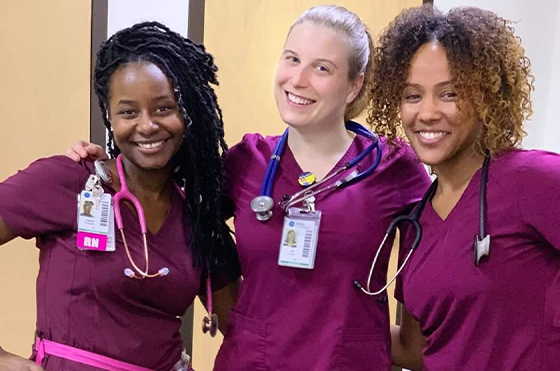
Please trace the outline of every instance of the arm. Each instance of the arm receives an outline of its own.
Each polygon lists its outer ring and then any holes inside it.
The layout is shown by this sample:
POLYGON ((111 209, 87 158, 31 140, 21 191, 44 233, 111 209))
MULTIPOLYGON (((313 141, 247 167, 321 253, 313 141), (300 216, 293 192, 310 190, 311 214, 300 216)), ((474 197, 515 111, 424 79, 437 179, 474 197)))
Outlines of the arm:
POLYGON ((395 325, 391 325, 392 362, 396 366, 407 368, 413 370, 421 370, 423 366, 422 354, 425 344, 425 340, 421 332, 419 324, 407 311, 403 305, 399 303, 401 309, 400 326, 395 325))
MULTIPOLYGON (((219 330, 224 335, 227 329, 229 314, 236 302, 241 278, 236 281, 218 290, 214 291, 212 296, 213 300, 213 311, 217 314, 219 321, 218 319, 219 330)), ((201 301, 206 308, 206 295, 199 295, 201 301)))
POLYGON ((38 365, 31 361, 11 353, 7 352, 0 347, 0 369, 4 371, 44 371, 44 369, 38 365))
POLYGON ((10 229, 1 217, 0 218, 0 245, 2 245, 10 241, 16 237, 16 236, 10 229))
POLYGON ((108 158, 105 152, 102 147, 96 144, 85 141, 78 141, 70 147, 65 150, 65 155, 70 158, 76 162, 78 162, 89 157, 93 160, 97 160, 98 159, 102 160, 108 158))

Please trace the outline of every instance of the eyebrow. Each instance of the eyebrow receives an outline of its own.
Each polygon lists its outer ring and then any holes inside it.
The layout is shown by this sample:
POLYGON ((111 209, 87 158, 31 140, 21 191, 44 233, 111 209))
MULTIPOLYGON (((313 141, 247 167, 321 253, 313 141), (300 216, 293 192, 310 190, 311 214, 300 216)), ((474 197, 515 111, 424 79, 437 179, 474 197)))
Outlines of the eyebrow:
MULTIPOLYGON (((421 88, 423 87, 419 84, 411 83, 405 83, 405 88, 408 87, 421 88)), ((448 81, 443 81, 436 84, 435 87, 439 87, 444 86, 450 84, 452 84, 452 81, 448 81)))
POLYGON ((151 100, 154 101, 152 102, 164 100, 168 99, 175 100, 175 97, 172 95, 161 95, 159 96, 158 96, 151 100))
MULTIPOLYGON (((324 58, 319 58, 314 60, 316 61, 314 62, 327 63, 328 63, 332 65, 337 69, 338 69, 338 66, 332 61, 328 59, 324 58)), ((293 54, 296 56, 300 56, 296 52, 289 49, 285 49, 282 54, 282 55, 289 54, 293 54)))
POLYGON ((117 103, 117 105, 123 104, 127 105, 125 104, 133 104, 136 102, 132 100, 128 100, 122 99, 124 100, 119 100, 117 103))
POLYGON ((298 55, 298 53, 296 53, 296 52, 289 49, 285 49, 282 53, 282 55, 289 53, 296 55, 298 55))
POLYGON ((337 70, 338 68, 338 66, 332 61, 328 59, 321 58, 316 60, 317 62, 326 63, 332 64, 337 70))
MULTIPOLYGON (((173 97, 169 95, 161 95, 152 99, 152 102, 155 102, 163 100, 170 99, 174 100, 174 97, 173 97)), ((137 103, 135 102, 137 101, 126 99, 122 99, 117 102, 117 105, 122 104, 129 104, 129 105, 137 103)))

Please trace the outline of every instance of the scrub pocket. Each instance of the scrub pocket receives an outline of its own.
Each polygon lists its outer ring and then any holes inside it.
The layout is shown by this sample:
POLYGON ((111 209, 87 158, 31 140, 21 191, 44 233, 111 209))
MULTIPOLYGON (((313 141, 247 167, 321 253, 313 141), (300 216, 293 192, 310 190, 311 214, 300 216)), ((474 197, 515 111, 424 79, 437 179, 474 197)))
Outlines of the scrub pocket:
POLYGON ((266 364, 266 324, 254 319, 249 318, 232 310, 229 315, 227 333, 216 359, 214 371, 268 371, 266 364))
POLYGON ((560 370, 560 359, 559 355, 560 345, 560 285, 554 282, 551 286, 547 287, 546 292, 544 334, 544 352, 543 363, 540 368, 544 370, 560 370))
POLYGON ((383 335, 379 333, 379 328, 366 327, 362 328, 347 328, 342 330, 341 341, 336 353, 331 371, 390 371, 392 368, 390 350, 389 339, 385 339, 383 335))

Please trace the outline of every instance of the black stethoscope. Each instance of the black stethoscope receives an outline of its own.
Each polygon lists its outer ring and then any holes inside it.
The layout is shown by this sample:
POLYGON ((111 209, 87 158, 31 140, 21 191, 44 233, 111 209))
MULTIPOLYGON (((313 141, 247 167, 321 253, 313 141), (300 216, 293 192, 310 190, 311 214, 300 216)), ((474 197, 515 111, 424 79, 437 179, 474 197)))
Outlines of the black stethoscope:
MULTIPOLYGON (((285 197, 280 206, 285 210, 296 203, 310 199, 316 195, 325 191, 338 188, 341 189, 355 183, 371 174, 378 166, 382 157, 382 148, 378 137, 373 133, 361 125, 352 121, 350 121, 345 124, 347 130, 370 139, 373 143, 356 157, 339 168, 322 180, 307 187, 303 190, 291 196, 285 197), (367 169, 361 173, 354 171, 346 177, 337 181, 330 185, 316 190, 319 185, 323 184, 343 172, 355 166, 375 149, 377 150, 375 162, 367 169)), ((271 195, 274 182, 282 154, 285 148, 287 141, 289 129, 286 129, 276 145, 266 170, 259 196, 255 197, 251 202, 251 208, 256 214, 256 218, 260 221, 268 221, 272 216, 272 210, 274 203, 271 195)))
MULTIPOLYGON (((366 294, 372 296, 377 295, 385 291, 392 283, 400 273, 407 263, 410 257, 420 243, 422 236, 422 228, 419 222, 421 215, 426 204, 434 196, 438 183, 437 178, 431 185, 423 197, 410 214, 397 217, 390 224, 387 230, 386 234, 377 251, 370 269, 366 288, 356 279, 353 283, 355 287, 362 290, 366 294), (375 292, 370 291, 370 284, 376 262, 383 246, 389 236, 401 222, 407 222, 412 224, 416 230, 416 235, 411 247, 402 265, 388 283, 381 289, 375 292)), ((489 157, 486 156, 483 163, 479 189, 479 234, 475 236, 473 251, 474 251, 474 265, 479 266, 481 257, 489 255, 490 241, 490 235, 485 233, 486 188, 488 173, 489 161, 489 157)))

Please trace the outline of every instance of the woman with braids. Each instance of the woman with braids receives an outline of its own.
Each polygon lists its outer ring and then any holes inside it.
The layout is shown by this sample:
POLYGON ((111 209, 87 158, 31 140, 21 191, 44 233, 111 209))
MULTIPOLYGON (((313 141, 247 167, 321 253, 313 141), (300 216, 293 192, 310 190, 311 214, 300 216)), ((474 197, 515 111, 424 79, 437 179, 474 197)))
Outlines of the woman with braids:
MULTIPOLYGON (((532 113, 531 93, 533 84, 529 61, 509 22, 493 13, 475 8, 455 8, 444 14, 429 5, 403 11, 383 33, 374 54, 374 81, 370 90, 372 103, 369 117, 378 134, 393 138, 403 130, 420 161, 429 166, 438 178, 426 196, 419 222, 423 229, 421 242, 406 264, 396 291, 396 298, 404 304, 401 325, 393 328, 392 350, 394 363, 411 369, 438 370, 560 370, 560 167, 560 155, 549 152, 517 149, 524 135, 523 123, 532 113)), ((401 246, 403 262, 416 236, 412 229, 401 246)))
MULTIPOLYGON (((318 194, 304 204, 296 203, 294 209, 315 207, 314 218, 321 212, 320 225, 290 219, 297 210, 279 205, 284 196, 303 191, 306 183, 324 179, 361 154, 365 156, 356 168, 360 172, 365 171, 376 162, 377 150, 367 153, 366 149, 372 146, 372 138, 364 136, 365 127, 359 135, 348 129, 357 127, 346 123, 361 113, 367 104, 366 87, 371 77, 371 39, 366 27, 356 14, 338 6, 317 6, 306 11, 290 29, 278 63, 274 85, 275 97, 280 117, 289 126, 284 136, 263 137, 257 134, 248 134, 228 152, 226 159, 226 192, 234 219, 237 246, 243 278, 235 307, 230 314, 228 328, 215 364, 215 371, 282 370, 391 370, 389 311, 386 293, 374 298, 362 294, 352 284, 355 279, 367 276, 375 252, 371 241, 381 241, 392 218, 407 211, 419 199, 430 181, 422 165, 416 161, 410 148, 388 146, 385 138, 380 138, 382 159, 374 173, 348 187, 318 194), (272 214, 268 220, 259 215, 260 221, 251 206, 255 198, 261 199, 263 182, 271 186, 272 214), (314 265, 303 269, 295 266, 305 258, 306 236, 317 239, 314 265), (278 161, 276 175, 269 180, 265 175, 271 157, 278 161), (295 246, 284 246, 291 230, 296 231, 295 246)), ((393 234, 383 252, 372 285, 381 288, 385 283, 393 234)), ((96 154, 96 147, 83 148, 79 145, 69 151, 70 156, 87 156, 87 149, 96 154)), ((325 183, 329 185, 348 176, 351 170, 325 183)))
MULTIPOLYGON (((95 164, 88 159, 78 163, 61 156, 41 159, 0 184, 0 245, 18 236, 28 239, 36 236, 40 254, 40 268, 37 283, 37 338, 32 359, 46 370, 157 370, 162 371, 190 369, 181 353, 180 318, 199 292, 205 293, 205 280, 211 272, 213 288, 221 288, 239 277, 233 243, 221 211, 222 153, 226 148, 223 138, 222 117, 211 84, 217 84, 213 59, 203 48, 155 22, 138 24, 117 33, 104 43, 99 51, 95 73, 95 89, 109 134, 109 149, 113 159, 95 164), (86 202, 93 202, 92 217, 79 216, 80 208, 86 202), (107 221, 115 212, 118 234, 107 221), (100 219, 95 224, 85 220, 100 219)), ((0 349, 0 370, 40 370, 40 366, 0 349)))

